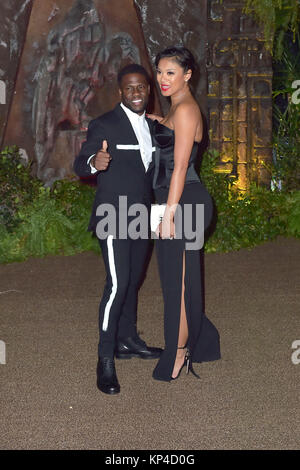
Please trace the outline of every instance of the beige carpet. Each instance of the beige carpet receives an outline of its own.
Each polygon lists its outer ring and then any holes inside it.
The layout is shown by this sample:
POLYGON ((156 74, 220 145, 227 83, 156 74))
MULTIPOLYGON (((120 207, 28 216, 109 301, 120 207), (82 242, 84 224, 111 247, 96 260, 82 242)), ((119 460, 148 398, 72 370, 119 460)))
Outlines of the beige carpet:
MULTIPOLYGON (((293 239, 280 239, 252 249, 225 254, 208 254, 205 258, 206 284, 206 314, 220 330, 222 359, 212 363, 194 364, 202 380, 182 374, 178 381, 170 383, 156 382, 151 375, 156 361, 129 360, 116 362, 122 392, 115 396, 104 395, 96 389, 97 331, 98 304, 105 276, 101 259, 92 253, 68 257, 50 257, 43 259, 32 259, 22 264, 0 265, 0 339, 6 344, 6 364, 0 364, 1 395, 0 412, 0 449, 160 449, 183 450, 210 449, 299 449, 299 399, 300 365, 292 362, 292 343, 300 338, 299 304, 300 242, 293 239)), ((139 299, 139 331, 149 345, 163 346, 162 300, 155 256, 153 256, 139 299)))

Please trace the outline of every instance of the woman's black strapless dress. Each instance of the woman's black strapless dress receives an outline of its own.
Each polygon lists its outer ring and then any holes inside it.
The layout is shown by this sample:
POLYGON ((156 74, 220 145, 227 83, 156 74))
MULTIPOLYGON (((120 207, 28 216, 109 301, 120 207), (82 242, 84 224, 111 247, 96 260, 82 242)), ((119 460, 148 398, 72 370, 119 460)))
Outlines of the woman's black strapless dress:
MULTIPOLYGON (((164 326, 165 348, 153 372, 153 378, 170 382, 177 351, 181 305, 183 261, 183 256, 185 252, 185 277, 184 281, 185 289, 184 295, 189 334, 187 345, 193 362, 215 361, 220 358, 220 348, 219 335, 217 330, 204 313, 203 284, 201 268, 201 246, 191 240, 191 233, 196 233, 194 240, 196 240, 200 226, 196 221, 197 208, 204 206, 204 227, 200 227, 203 231, 210 225, 213 209, 212 199, 196 173, 194 166, 197 157, 199 144, 195 142, 193 146, 189 162, 184 189, 179 203, 182 211, 181 224, 175 223, 175 233, 179 232, 182 237, 171 240, 167 239, 156 239, 156 249, 164 303, 164 326), (186 230, 186 220, 191 229, 186 230)), ((154 138, 156 146, 155 159, 155 168, 153 185, 156 201, 160 204, 167 202, 170 182, 174 165, 174 152, 175 136, 173 130, 155 121, 153 126, 154 138)))

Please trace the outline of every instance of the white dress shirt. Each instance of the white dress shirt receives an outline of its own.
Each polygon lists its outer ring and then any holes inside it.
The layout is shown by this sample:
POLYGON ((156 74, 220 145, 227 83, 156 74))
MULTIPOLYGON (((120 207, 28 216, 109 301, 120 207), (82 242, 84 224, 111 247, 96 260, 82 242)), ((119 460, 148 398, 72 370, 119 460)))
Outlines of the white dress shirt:
POLYGON ((141 115, 138 114, 132 111, 128 108, 121 102, 121 107, 125 112, 130 121, 136 136, 139 144, 141 156, 146 172, 152 160, 152 141, 150 132, 148 124, 145 118, 145 112, 141 115))
MULTIPOLYGON (((119 144, 117 148, 126 150, 133 149, 139 149, 144 166, 146 172, 152 160, 152 154, 153 150, 151 136, 148 124, 145 118, 145 112, 141 115, 138 114, 132 111, 128 108, 122 103, 120 105, 126 114, 131 124, 137 139, 139 145, 133 145, 131 146, 119 144)), ((98 171, 90 164, 92 174, 98 171)), ((88 160, 89 165, 90 161, 95 154, 93 154, 88 160)))

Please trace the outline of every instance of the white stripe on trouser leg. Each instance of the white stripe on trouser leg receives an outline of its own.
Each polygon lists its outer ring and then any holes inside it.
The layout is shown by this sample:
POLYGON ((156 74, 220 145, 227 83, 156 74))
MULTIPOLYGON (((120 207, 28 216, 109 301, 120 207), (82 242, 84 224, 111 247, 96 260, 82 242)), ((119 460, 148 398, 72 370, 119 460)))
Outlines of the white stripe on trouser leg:
POLYGON ((110 311, 113 302, 117 291, 117 279, 116 272, 114 255, 113 246, 113 236, 109 235, 107 239, 108 257, 109 267, 112 280, 112 288, 111 292, 110 297, 106 305, 104 313, 104 317, 103 321, 102 330, 105 331, 107 330, 108 326, 110 311))

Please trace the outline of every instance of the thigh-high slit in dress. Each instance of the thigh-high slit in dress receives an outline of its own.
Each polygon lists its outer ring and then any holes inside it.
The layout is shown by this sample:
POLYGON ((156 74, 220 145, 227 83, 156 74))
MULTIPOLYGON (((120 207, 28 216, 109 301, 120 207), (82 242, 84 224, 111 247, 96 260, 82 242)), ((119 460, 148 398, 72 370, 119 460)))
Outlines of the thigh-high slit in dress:
MULTIPOLYGON (((177 352, 181 308, 183 261, 185 256, 184 296, 186 316, 188 328, 188 340, 187 344, 192 362, 202 362, 220 359, 220 347, 219 334, 216 328, 204 313, 203 288, 201 274, 201 247, 196 243, 191 243, 190 233, 200 228, 196 223, 196 215, 200 205, 204 205, 204 226, 200 227, 203 231, 210 225, 213 209, 213 205, 211 197, 197 175, 194 166, 198 151, 198 143, 195 141, 190 157, 184 189, 179 203, 182 211, 181 221, 189 221, 193 230, 187 232, 183 224, 179 227, 175 221, 175 238, 171 240, 158 238, 155 243, 164 304, 164 326, 165 348, 153 372, 153 377, 158 380, 170 381, 177 352), (182 234, 180 238, 176 238, 177 231, 182 234), (186 219, 185 211, 189 211, 186 219), (185 233, 188 232, 188 239, 185 233)), ((155 121, 154 126, 154 137, 156 146, 155 161, 155 169, 153 185, 157 203, 162 204, 167 202, 170 181, 174 165, 174 143, 175 139, 173 130, 155 121)))

